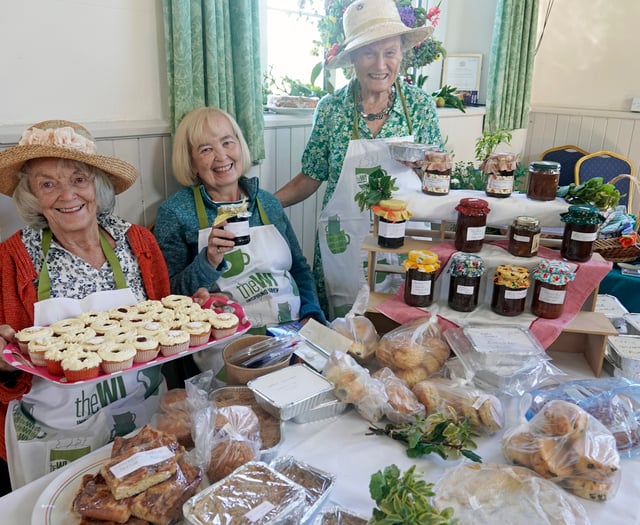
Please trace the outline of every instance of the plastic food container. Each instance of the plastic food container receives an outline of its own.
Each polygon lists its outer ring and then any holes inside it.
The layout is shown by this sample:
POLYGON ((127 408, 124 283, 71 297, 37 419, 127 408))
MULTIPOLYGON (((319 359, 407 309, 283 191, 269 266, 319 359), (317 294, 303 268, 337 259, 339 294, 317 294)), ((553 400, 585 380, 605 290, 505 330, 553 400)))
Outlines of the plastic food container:
POLYGON ((266 411, 284 421, 291 419, 313 408, 321 402, 325 400, 329 392, 333 390, 334 384, 323 376, 303 364, 297 364, 270 373, 250 381, 247 385, 252 391, 259 405, 263 407, 266 411))
POLYGON ((317 517, 314 522, 314 525, 366 525, 369 518, 340 507, 335 506, 322 511, 317 517))
POLYGON ((395 160, 407 162, 415 162, 424 160, 426 152, 436 149, 435 146, 431 145, 420 144, 409 142, 400 142, 396 143, 392 143, 388 144, 391 155, 395 160))
POLYGON ((265 463, 259 462, 249 462, 237 469, 227 477, 215 483, 191 498, 183 506, 183 512, 186 522, 191 525, 234 525, 240 523, 250 523, 254 525, 290 525, 300 523, 306 509, 306 491, 300 486, 265 463))
POLYGON ((235 405, 247 406, 251 407, 258 418, 260 425, 260 430, 262 445, 260 459, 265 462, 269 462, 276 456, 278 447, 282 442, 284 435, 284 422, 266 411, 259 405, 252 392, 247 386, 226 386, 215 390, 209 396, 210 400, 218 407, 223 407, 235 405))
POLYGON ((631 335, 640 335, 640 313, 628 313, 623 315, 623 319, 624 319, 627 325, 628 329, 628 333, 631 335))
POLYGON ((608 355, 613 364, 621 371, 623 376, 636 381, 640 380, 640 335, 621 335, 617 336, 608 336, 608 355))
POLYGON ((319 404, 307 411, 293 417, 293 422, 302 424, 335 417, 343 413, 347 408, 349 404, 334 398, 331 398, 319 404))
POLYGON ((307 508, 302 519, 303 523, 307 522, 326 501, 335 483, 335 476, 327 472, 320 470, 305 463, 297 460, 291 456, 283 456, 272 461, 270 465, 276 470, 302 487, 306 490, 306 502, 307 508))

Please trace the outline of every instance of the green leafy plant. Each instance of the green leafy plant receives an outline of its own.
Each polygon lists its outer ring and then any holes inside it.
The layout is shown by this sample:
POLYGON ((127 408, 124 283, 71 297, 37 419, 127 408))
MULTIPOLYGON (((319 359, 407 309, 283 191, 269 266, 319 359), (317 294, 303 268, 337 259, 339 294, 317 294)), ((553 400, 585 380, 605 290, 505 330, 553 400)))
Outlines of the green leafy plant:
POLYGON ((372 517, 369 521, 369 525, 453 525, 458 522, 453 518, 454 510, 450 507, 439 512, 430 502, 430 498, 434 496, 433 484, 419 479, 415 473, 415 465, 411 467, 403 474, 395 464, 387 467, 382 471, 377 472, 371 476, 369 487, 370 494, 376 503, 376 508, 373 509, 372 517))
POLYGON ((440 107, 449 107, 456 108, 465 113, 465 105, 462 99, 456 94, 457 88, 448 85, 444 85, 439 90, 432 93, 432 95, 436 101, 436 105, 440 107))
POLYGON ((369 174, 367 184, 361 186, 361 190, 353 197, 359 206, 361 212, 366 208, 370 208, 382 200, 390 199, 392 196, 392 192, 398 189, 396 185, 396 179, 387 174, 387 172, 380 167, 369 174))
POLYGON ((475 149, 475 157, 478 162, 482 162, 487 159, 500 143, 510 144, 512 137, 512 133, 504 129, 498 129, 492 132, 488 131, 483 131, 483 135, 476 140, 475 149))
POLYGON ((456 458, 463 456, 475 462, 482 462, 481 457, 471 450, 478 447, 473 439, 477 434, 470 428, 468 418, 460 419, 453 408, 449 407, 447 416, 440 412, 434 413, 424 418, 416 418, 414 422, 399 424, 388 424, 383 428, 369 427, 370 435, 385 435, 404 443, 407 447, 407 456, 414 458, 434 453, 446 460, 449 456, 456 458))
POLYGON ((267 96, 270 94, 284 94, 292 96, 321 97, 328 93, 328 91, 314 84, 318 75, 315 69, 312 73, 310 82, 305 82, 291 78, 287 76, 276 78, 273 74, 271 66, 268 71, 264 74, 263 81, 263 104, 267 104, 267 96))
POLYGON ((619 191, 613 184, 605 183, 603 177, 594 177, 578 185, 574 183, 558 188, 556 196, 565 198, 565 201, 573 205, 587 205, 596 207, 602 210, 614 208, 617 206, 622 196, 619 191))
POLYGON ((482 170, 476 168, 473 162, 469 161, 468 162, 460 161, 454 163, 452 170, 450 184, 451 189, 461 189, 484 190, 486 185, 486 177, 482 170))

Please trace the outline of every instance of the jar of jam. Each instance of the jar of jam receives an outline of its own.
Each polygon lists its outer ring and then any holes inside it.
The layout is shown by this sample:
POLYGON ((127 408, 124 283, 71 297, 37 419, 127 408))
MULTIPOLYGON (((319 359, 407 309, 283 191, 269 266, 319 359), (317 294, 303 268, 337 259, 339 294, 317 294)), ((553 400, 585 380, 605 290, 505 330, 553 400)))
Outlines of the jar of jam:
POLYGON ((464 312, 468 312, 472 311, 476 308, 478 301, 481 277, 485 270, 485 266, 482 258, 476 255, 465 253, 459 253, 452 256, 449 268, 450 278, 448 297, 448 306, 454 310, 464 312))
POLYGON ((406 276, 404 294, 404 300, 407 305, 417 307, 426 307, 431 305, 433 301, 434 291, 434 284, 436 273, 440 266, 440 261, 437 255, 431 251, 423 250, 413 250, 408 253, 407 259, 403 263, 403 267, 406 271, 406 276))
POLYGON ((382 200, 376 205, 371 208, 374 214, 379 217, 378 232, 378 245, 384 248, 394 249, 402 247, 404 243, 406 223, 407 219, 411 217, 411 213, 407 209, 407 205, 405 201, 394 199, 382 200))
POLYGON ((507 265, 500 265, 496 269, 493 279, 494 285, 491 306, 492 310, 499 315, 508 316, 516 316, 524 312, 527 294, 530 284, 530 274, 527 268, 521 266, 507 265))
POLYGON ((250 231, 249 220, 251 216, 251 212, 241 212, 231 217, 227 218, 227 225, 223 228, 227 231, 231 231, 235 233, 234 244, 236 246, 245 245, 250 242, 250 231))
POLYGON ((470 253, 480 252, 485 236, 487 216, 490 211, 486 200, 475 198, 463 198, 455 208, 458 212, 454 244, 457 250, 470 253))
POLYGON ((422 191, 427 194, 432 195, 446 195, 449 193, 452 162, 450 155, 446 152, 438 151, 429 151, 425 153, 424 171, 423 176, 422 191))
POLYGON ((487 196, 505 198, 510 196, 513 190, 514 184, 514 172, 518 165, 515 153, 503 152, 497 152, 489 155, 489 157, 482 163, 481 168, 487 177, 485 193, 486 191, 487 196))
POLYGON ((531 312, 536 316, 549 319, 554 319, 562 316, 566 295, 567 284, 575 278, 575 274, 568 263, 562 261, 543 259, 530 275, 535 280, 531 306, 531 312))
POLYGON ((508 250, 510 254, 520 257, 531 257, 537 254, 540 242, 541 230, 540 224, 537 218, 525 216, 517 216, 513 222, 509 230, 509 238, 508 250))
POLYGON ((598 236, 598 232, 601 224, 606 218, 599 213, 598 208, 587 206, 574 205, 569 207, 568 211, 561 214, 561 220, 565 223, 562 243, 561 246, 561 256, 565 259, 580 262, 588 261, 591 257, 593 252, 594 243, 598 236))
POLYGON ((526 192, 527 197, 534 200, 539 200, 543 201, 552 200, 556 198, 560 175, 560 163, 549 161, 536 161, 531 163, 530 162, 528 175, 527 179, 526 192))

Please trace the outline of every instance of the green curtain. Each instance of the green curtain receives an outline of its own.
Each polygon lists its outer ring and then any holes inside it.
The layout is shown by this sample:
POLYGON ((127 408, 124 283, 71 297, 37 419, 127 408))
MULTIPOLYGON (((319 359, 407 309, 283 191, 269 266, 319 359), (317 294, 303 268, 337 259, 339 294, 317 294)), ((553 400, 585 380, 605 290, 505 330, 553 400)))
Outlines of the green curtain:
POLYGON ((500 129, 510 130, 527 127, 533 67, 535 52, 539 0, 498 0, 497 5, 488 75, 487 104, 484 128, 489 131, 500 129))
POLYGON ((265 159, 263 110, 262 105, 262 78, 260 64, 260 47, 258 3, 253 0, 163 0, 163 4, 167 65, 169 84, 169 102, 172 134, 183 116, 192 109, 204 106, 214 106, 222 108, 234 116, 243 131, 254 161, 265 159))

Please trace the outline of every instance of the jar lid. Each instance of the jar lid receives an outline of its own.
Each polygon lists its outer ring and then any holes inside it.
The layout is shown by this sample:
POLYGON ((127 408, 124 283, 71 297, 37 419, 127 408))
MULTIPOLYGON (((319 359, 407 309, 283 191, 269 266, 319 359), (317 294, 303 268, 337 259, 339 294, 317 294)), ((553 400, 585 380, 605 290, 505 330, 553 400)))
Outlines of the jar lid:
POLYGON ((450 156, 448 152, 436 150, 426 152, 425 157, 424 170, 427 171, 441 171, 439 172, 450 170, 452 167, 452 161, 450 156))
POLYGON ((514 223, 518 226, 526 227, 530 228, 534 228, 539 226, 540 222, 537 218, 528 216, 517 216, 514 223))
POLYGON ((530 163, 529 168, 537 171, 553 171, 557 170, 559 171, 561 167, 560 163, 552 161, 535 161, 530 163))
POLYGON ((465 253, 457 253, 452 256, 449 270, 452 276, 456 277, 456 276, 479 277, 484 273, 485 269, 484 261, 477 255, 465 253))
POLYGON ((410 218, 412 214, 407 208, 407 202, 399 199, 388 199, 384 200, 380 200, 378 204, 371 207, 372 212, 377 216, 391 222, 396 222, 405 221, 410 218))
POLYGON ((583 225, 598 225, 605 221, 605 217, 601 215, 598 208, 586 205, 570 205, 567 212, 560 214, 562 222, 583 225))
POLYGON ((430 273, 438 270, 440 266, 440 261, 437 255, 433 252, 426 250, 411 250, 408 254, 407 258, 403 263, 403 267, 405 270, 416 269, 419 271, 430 273))
POLYGON ((526 288, 530 286, 530 274, 528 269, 522 266, 508 265, 499 265, 496 269, 493 279, 495 284, 505 286, 509 288, 526 288))
POLYGON ((546 283, 558 285, 564 285, 571 281, 575 278, 575 272, 573 272, 570 265, 564 261, 556 260, 543 259, 534 270, 531 274, 532 278, 546 283))
POLYGON ((491 174, 498 174, 502 172, 513 172, 518 166, 516 153, 507 152, 494 152, 487 157, 480 166, 484 173, 491 174))
POLYGON ((476 198, 462 198, 459 202, 455 209, 460 212, 466 215, 471 215, 475 216, 482 215, 487 215, 490 211, 487 201, 482 199, 476 198))

